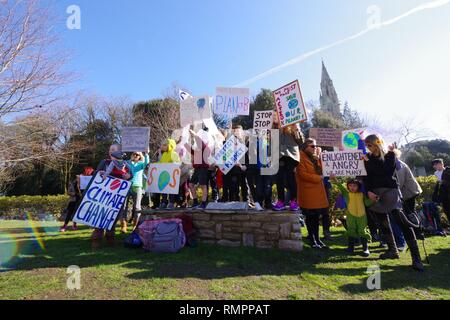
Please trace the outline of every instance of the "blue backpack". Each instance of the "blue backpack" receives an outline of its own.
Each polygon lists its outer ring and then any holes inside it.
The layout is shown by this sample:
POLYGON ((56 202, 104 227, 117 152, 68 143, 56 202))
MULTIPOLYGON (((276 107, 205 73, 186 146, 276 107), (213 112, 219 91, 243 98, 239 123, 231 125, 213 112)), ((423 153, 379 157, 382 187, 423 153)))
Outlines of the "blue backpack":
POLYGON ((142 247, 143 244, 138 234, 134 231, 125 239, 124 243, 125 247, 132 248, 138 248, 142 247))

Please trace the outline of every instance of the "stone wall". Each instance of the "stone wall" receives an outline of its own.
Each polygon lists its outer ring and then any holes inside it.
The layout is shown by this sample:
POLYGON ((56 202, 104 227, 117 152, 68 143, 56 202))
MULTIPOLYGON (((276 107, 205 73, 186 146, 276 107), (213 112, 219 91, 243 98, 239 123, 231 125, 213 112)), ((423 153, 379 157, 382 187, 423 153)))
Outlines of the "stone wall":
MULTIPOLYGON (((247 246, 259 248, 277 248, 282 250, 301 251, 303 247, 302 236, 300 226, 297 215, 291 213, 255 212, 230 211, 226 212, 202 211, 189 211, 185 214, 192 216, 194 225, 198 232, 199 241, 205 243, 236 247, 241 246, 247 246)), ((142 217, 143 219, 166 218, 171 218, 182 213, 179 211, 152 211, 142 217)))

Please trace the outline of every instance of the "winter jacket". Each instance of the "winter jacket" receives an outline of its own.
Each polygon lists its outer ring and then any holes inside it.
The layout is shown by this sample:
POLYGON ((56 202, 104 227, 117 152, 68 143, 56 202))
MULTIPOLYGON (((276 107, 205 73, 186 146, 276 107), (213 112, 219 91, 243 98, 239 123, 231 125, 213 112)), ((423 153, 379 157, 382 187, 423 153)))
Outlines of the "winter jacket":
POLYGON ((368 154, 369 161, 365 161, 364 164, 368 175, 363 178, 367 191, 372 191, 372 193, 374 189, 380 188, 397 189, 398 187, 397 181, 395 176, 396 164, 396 157, 394 152, 389 151, 385 156, 383 161, 381 157, 377 157, 371 154, 368 154))
POLYGON ((167 139, 167 143, 168 149, 167 151, 162 153, 161 157, 158 163, 181 163, 181 160, 179 155, 176 151, 176 144, 175 140, 171 139, 167 139))
POLYGON ((127 161, 128 165, 131 167, 131 171, 133 175, 132 183, 132 187, 140 187, 144 189, 144 181, 143 174, 146 167, 149 163, 149 158, 148 154, 144 154, 144 161, 142 161, 135 163, 130 160, 127 161))
MULTIPOLYGON (((329 204, 323 180, 321 175, 317 174, 313 163, 305 152, 301 150, 300 155, 300 162, 296 169, 296 176, 298 193, 297 196, 298 202, 301 208, 308 209, 321 209, 328 208, 329 204)), ((319 166, 322 167, 322 164, 319 160, 319 166)))
POLYGON ((396 174, 399 187, 402 194, 403 199, 406 200, 410 199, 422 193, 422 189, 416 180, 407 164, 398 159, 396 161, 396 174))

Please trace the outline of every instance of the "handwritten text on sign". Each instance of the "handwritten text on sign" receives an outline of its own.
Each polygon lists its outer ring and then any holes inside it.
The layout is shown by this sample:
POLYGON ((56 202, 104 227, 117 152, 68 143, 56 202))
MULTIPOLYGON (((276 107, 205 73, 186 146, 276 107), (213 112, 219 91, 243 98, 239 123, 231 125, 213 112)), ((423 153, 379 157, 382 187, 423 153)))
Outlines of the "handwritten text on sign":
POLYGON ((273 92, 276 108, 278 114, 281 127, 285 127, 296 123, 303 122, 307 120, 307 116, 302 95, 300 90, 300 86, 298 80, 293 82, 278 89, 273 92))
POLYGON ((211 110, 211 100, 209 96, 202 96, 200 97, 188 97, 180 103, 180 121, 181 127, 185 127, 186 125, 190 125, 197 121, 201 121, 204 119, 212 117, 211 110))
POLYGON ((221 150, 215 154, 214 159, 216 164, 223 174, 227 174, 240 159, 244 156, 247 151, 247 147, 241 142, 233 135, 226 142, 223 146, 221 150))
POLYGON ((341 147, 341 131, 340 129, 330 128, 310 128, 309 135, 309 137, 316 140, 317 145, 327 147, 341 147))
POLYGON ((255 111, 254 116, 254 118, 253 129, 258 130, 268 130, 272 129, 273 119, 273 111, 255 111))
POLYGON ((147 151, 149 147, 150 128, 146 127, 124 127, 122 131, 122 151, 127 152, 136 152, 147 151))
POLYGON ((127 195, 131 185, 131 182, 108 176, 105 180, 98 172, 94 180, 86 192, 74 217, 73 221, 82 224, 97 228, 111 230, 112 227, 120 211, 125 203, 127 195))
POLYGON ((323 172, 324 176, 328 176, 332 173, 337 176, 366 176, 367 174, 364 164, 363 153, 360 151, 342 151, 340 152, 323 152, 321 156, 322 161, 323 165, 323 172))
POLYGON ((214 113, 219 114, 232 116, 241 115, 249 115, 250 107, 250 89, 246 88, 236 88, 216 87, 216 93, 214 107, 214 113))
POLYGON ((180 172, 180 164, 168 163, 154 163, 149 165, 148 190, 150 193, 169 194, 179 194, 180 172))

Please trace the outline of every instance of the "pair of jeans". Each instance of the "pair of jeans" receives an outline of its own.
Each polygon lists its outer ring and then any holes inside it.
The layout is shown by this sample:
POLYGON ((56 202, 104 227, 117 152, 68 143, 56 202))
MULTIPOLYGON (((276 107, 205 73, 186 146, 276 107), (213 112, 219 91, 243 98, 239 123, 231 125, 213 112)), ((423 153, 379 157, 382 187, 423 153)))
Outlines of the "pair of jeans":
POLYGON ((297 186, 295 176, 295 169, 299 163, 293 159, 289 157, 282 157, 279 161, 279 170, 276 177, 277 195, 279 201, 285 202, 285 187, 287 187, 289 194, 289 200, 296 200, 297 196, 297 186))
POLYGON ((143 198, 142 187, 132 187, 131 195, 133 203, 132 215, 133 219, 138 219, 140 215, 140 211, 142 210, 141 206, 142 198, 143 198))
POLYGON ((273 177, 269 175, 265 175, 257 174, 255 178, 256 178, 256 201, 262 206, 268 207, 270 208, 272 204, 272 183, 273 177))
POLYGON ((393 235, 396 243, 398 247, 404 247, 406 244, 405 239, 403 235, 401 227, 399 226, 394 217, 392 213, 389 213, 389 219, 393 235))

